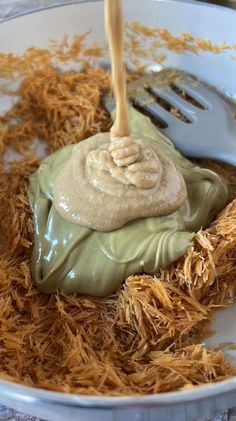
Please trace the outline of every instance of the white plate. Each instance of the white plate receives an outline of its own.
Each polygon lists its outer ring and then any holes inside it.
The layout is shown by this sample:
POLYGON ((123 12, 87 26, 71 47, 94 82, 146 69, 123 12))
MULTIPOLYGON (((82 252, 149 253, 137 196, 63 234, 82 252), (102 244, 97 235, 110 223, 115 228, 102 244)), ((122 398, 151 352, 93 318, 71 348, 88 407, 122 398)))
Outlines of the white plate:
MULTIPOLYGON (((206 416, 212 412, 234 405, 236 401, 236 377, 214 385, 210 385, 183 392, 174 392, 136 398, 87 397, 64 394, 31 388, 0 381, 0 402, 14 408, 42 418, 64 421, 73 417, 78 417, 81 421, 90 419, 107 421, 114 420, 118 421, 128 419, 140 421, 159 420, 186 420, 190 421, 202 416, 206 416)), ((89 29, 93 28, 89 39, 102 43, 105 39, 103 17, 103 1, 86 1, 79 4, 68 5, 63 7, 51 8, 12 19, 0 24, 0 51, 8 53, 21 53, 30 46, 47 47, 50 39, 61 40, 65 32, 70 36, 82 33, 89 29)), ((199 3, 179 1, 131 0, 124 1, 126 18, 130 22, 137 21, 145 25, 155 27, 167 27, 174 35, 183 32, 189 32, 196 36, 202 37, 218 43, 236 44, 236 11, 199 3)), ((169 51, 166 65, 187 71, 216 86, 223 92, 236 99, 236 63, 229 55, 236 55, 236 50, 228 51, 218 54, 202 53, 198 56, 190 53, 179 55, 169 51)), ((214 325, 217 334, 208 340, 208 344, 213 345, 225 342, 236 342, 236 326, 234 322, 236 315, 236 307, 232 307, 218 313, 214 325)), ((236 359, 235 351, 229 351, 229 356, 236 359)))

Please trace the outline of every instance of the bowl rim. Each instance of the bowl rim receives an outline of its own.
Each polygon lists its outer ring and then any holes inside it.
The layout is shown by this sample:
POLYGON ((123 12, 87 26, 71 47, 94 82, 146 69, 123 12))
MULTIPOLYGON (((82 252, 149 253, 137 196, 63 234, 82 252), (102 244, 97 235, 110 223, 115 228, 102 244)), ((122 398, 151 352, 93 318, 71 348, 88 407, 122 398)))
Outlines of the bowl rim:
MULTIPOLYGON (((46 403, 58 406, 65 406, 92 409, 110 409, 140 407, 145 408, 160 407, 168 405, 172 406, 189 402, 194 402, 212 397, 218 397, 235 392, 236 397, 236 375, 228 379, 213 383, 196 386, 188 390, 180 390, 172 392, 165 392, 157 394, 120 396, 110 396, 104 395, 100 396, 94 395, 85 395, 73 393, 61 392, 56 392, 51 390, 33 387, 0 378, 0 395, 15 400, 20 400, 26 403, 39 404, 45 404, 46 403)), ((34 10, 19 12, 14 15, 4 18, 0 21, 0 25, 11 20, 35 13, 41 12, 55 8, 72 6, 76 4, 97 3, 104 1, 102 0, 71 0, 67 3, 54 3, 53 5, 43 6, 34 10)), ((201 8, 216 9, 236 15, 236 10, 219 5, 200 2, 195 0, 147 0, 151 2, 168 3, 187 3, 201 8)))
MULTIPOLYGON (((11 16, 8 16, 5 18, 0 19, 0 24, 16 18, 24 16, 35 13, 56 8, 69 6, 77 4, 96 3, 104 1, 102 0, 70 0, 66 3, 61 3, 60 0, 56 0, 59 2, 52 5, 42 6, 33 10, 25 11, 21 12, 17 12, 11 16)), ((236 9, 230 8, 229 7, 217 4, 207 3, 203 1, 195 0, 147 0, 151 2, 168 3, 186 3, 191 4, 197 7, 203 8, 223 10, 224 11, 236 15, 236 9)))
POLYGON ((223 396, 236 391, 236 375, 232 378, 215 383, 197 386, 187 390, 181 390, 173 392, 166 392, 157 394, 121 396, 110 396, 104 395, 100 396, 94 395, 85 395, 73 393, 61 392, 57 392, 45 389, 33 387, 15 383, 7 380, 0 380, 0 396, 6 397, 13 400, 20 400, 25 403, 42 404, 47 404, 58 406, 76 407, 94 409, 111 409, 140 407, 145 408, 173 406, 177 404, 183 404, 187 402, 195 402, 223 396))

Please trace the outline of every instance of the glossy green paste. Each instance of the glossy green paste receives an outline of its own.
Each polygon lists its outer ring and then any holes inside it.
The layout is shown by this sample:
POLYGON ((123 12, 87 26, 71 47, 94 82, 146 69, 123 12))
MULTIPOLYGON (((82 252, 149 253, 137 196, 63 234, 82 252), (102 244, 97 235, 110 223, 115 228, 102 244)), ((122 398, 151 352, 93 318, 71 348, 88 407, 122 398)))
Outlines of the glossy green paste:
MULTIPOLYGON (((158 144, 159 149, 171 159, 182 174, 186 182, 188 193, 188 200, 179 210, 167 216, 140 219, 130 223, 117 230, 110 232, 99 232, 84 228, 67 221, 58 214, 53 204, 54 187, 55 179, 58 174, 71 155, 73 145, 66 146, 45 159, 39 169, 30 177, 29 197, 34 219, 34 245, 32 261, 32 272, 34 281, 42 292, 51 293, 58 291, 68 293, 74 292, 102 297, 115 291, 127 276, 144 272, 152 275, 160 268, 164 268, 184 254, 190 246, 194 233, 199 229, 206 226, 225 205, 227 201, 227 186, 220 176, 210 170, 201 168, 193 164, 181 155, 174 147, 170 141, 160 134, 148 118, 132 109, 130 113, 132 135, 158 144)), ((96 212, 96 203, 94 203, 94 212, 96 212)))

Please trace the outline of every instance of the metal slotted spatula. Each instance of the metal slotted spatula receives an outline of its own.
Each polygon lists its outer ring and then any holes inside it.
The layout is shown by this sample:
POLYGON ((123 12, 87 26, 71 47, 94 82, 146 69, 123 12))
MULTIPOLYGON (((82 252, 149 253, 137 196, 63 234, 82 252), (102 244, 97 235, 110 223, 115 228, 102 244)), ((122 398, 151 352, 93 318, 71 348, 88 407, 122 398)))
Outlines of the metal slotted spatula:
MULTIPOLYGON (((129 83, 128 88, 128 93, 130 101, 134 108, 151 118, 161 132, 171 139, 178 150, 188 157, 205 158, 213 159, 225 162, 236 166, 236 124, 231 107, 216 93, 210 88, 191 77, 181 72, 179 73, 174 72, 176 76, 168 77, 165 71, 159 73, 147 75, 133 82, 129 83)), ((106 97, 104 101, 106 107, 110 112, 114 107, 114 100, 110 97, 106 97)))

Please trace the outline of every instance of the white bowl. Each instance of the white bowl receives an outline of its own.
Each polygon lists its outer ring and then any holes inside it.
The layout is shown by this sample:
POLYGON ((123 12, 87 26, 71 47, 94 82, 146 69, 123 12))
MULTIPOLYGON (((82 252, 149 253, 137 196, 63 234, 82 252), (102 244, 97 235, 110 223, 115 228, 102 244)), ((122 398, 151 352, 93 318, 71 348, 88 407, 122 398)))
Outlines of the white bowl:
MULTIPOLYGON (((234 406, 236 399, 236 377, 225 381, 185 391, 138 397, 113 397, 83 396, 53 392, 19 385, 5 381, 0 381, 0 403, 38 417, 55 421, 66 420, 76 417, 82 421, 90 420, 103 421, 131 419, 139 421, 176 420, 193 420, 197 418, 206 416, 219 410, 234 406)), ((104 42, 103 1, 83 1, 60 7, 48 8, 37 12, 19 16, 8 20, 0 24, 1 52, 21 53, 30 46, 47 47, 50 39, 61 40, 64 33, 72 36, 92 28, 90 38, 99 42, 104 42)), ((232 10, 196 2, 162 0, 125 0, 125 16, 128 21, 137 21, 145 25, 155 27, 167 27, 172 33, 189 32, 194 35, 208 39, 216 43, 236 44, 236 12, 232 10)), ((173 52, 168 52, 167 65, 192 73, 211 84, 217 86, 222 92, 236 99, 236 61, 232 59, 230 55, 236 56, 236 51, 227 50, 219 54, 202 53, 199 57, 190 53, 179 55, 173 52)), ((233 323, 236 316, 236 307, 234 306, 218 313, 213 326, 216 330, 216 335, 208 340, 209 346, 225 342, 236 342, 236 328, 233 323)), ((235 351, 231 351, 228 357, 236 359, 235 351)))

